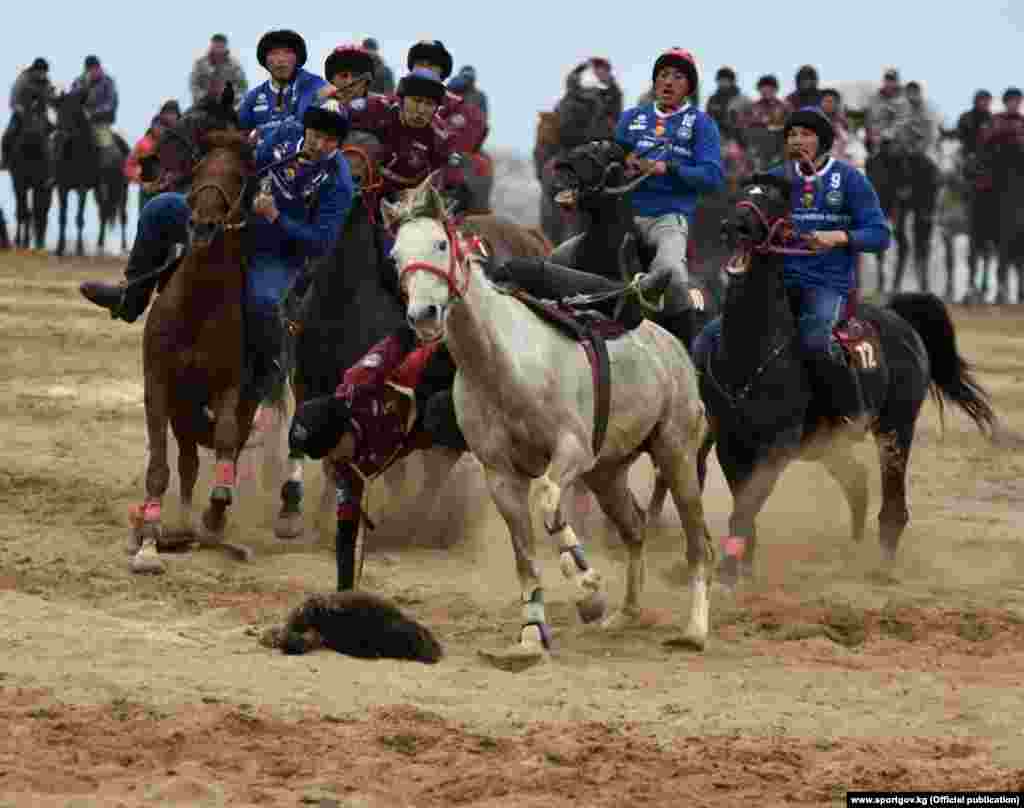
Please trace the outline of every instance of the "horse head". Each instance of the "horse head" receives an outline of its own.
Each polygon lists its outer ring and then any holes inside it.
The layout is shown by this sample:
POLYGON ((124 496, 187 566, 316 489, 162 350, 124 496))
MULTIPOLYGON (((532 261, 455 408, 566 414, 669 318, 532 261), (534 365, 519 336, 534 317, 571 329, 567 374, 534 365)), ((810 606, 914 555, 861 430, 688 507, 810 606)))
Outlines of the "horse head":
POLYGON ((156 154, 160 176, 154 184, 158 190, 168 190, 187 182, 191 178, 195 168, 205 155, 208 147, 206 137, 208 133, 224 131, 238 131, 240 124, 233 103, 234 95, 233 86, 229 84, 220 98, 207 97, 188 109, 174 125, 163 130, 156 148, 156 154))
POLYGON ((192 189, 187 198, 192 212, 189 224, 190 242, 193 248, 205 248, 211 246, 218 236, 224 232, 241 230, 245 222, 245 200, 252 159, 253 147, 245 135, 237 131, 213 130, 204 135, 201 146, 208 151, 195 168, 192 189))
POLYGON ((621 193, 624 183, 626 154, 620 145, 611 140, 597 140, 575 147, 555 163, 553 189, 555 202, 564 207, 580 207, 584 209, 598 202, 606 195, 621 193))
POLYGON ((450 218, 450 211, 442 195, 435 186, 435 172, 416 188, 406 192, 398 203, 381 202, 386 226, 397 233, 392 253, 399 279, 399 286, 406 301, 407 320, 422 341, 434 341, 444 336, 446 318, 450 304, 462 298, 469 284, 471 268, 462 253, 461 243, 450 218))
POLYGON ((743 185, 736 202, 729 216, 723 220, 721 228, 722 239, 736 250, 726 266, 726 271, 733 276, 743 275, 749 269, 753 253, 779 253, 786 249, 782 244, 792 236, 792 224, 789 217, 791 209, 791 190, 789 181, 782 177, 764 173, 753 174, 743 185))
POLYGON ((73 134, 80 133, 87 133, 91 131, 91 125, 86 114, 85 106, 86 90, 79 89, 62 93, 57 100, 57 127, 62 131, 73 134))

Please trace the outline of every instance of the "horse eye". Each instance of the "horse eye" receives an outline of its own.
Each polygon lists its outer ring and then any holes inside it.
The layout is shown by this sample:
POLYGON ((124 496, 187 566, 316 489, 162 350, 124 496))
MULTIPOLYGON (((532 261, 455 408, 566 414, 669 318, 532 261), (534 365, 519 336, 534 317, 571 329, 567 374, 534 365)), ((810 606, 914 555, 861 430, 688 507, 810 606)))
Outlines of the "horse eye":
POLYGON ((438 250, 442 252, 446 251, 448 244, 446 240, 439 240, 436 245, 438 250))

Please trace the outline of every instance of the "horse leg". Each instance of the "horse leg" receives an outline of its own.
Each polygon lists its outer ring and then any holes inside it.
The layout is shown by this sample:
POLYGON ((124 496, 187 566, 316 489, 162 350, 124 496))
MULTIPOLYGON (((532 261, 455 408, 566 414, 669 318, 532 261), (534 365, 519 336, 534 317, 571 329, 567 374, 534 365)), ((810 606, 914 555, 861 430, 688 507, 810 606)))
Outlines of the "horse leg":
POLYGON ((1009 278, 1009 260, 1001 244, 998 253, 998 260, 996 274, 997 289, 995 303, 999 305, 1007 304, 1009 301, 1009 290, 1008 286, 1009 278))
POLYGON ((66 235, 67 217, 68 197, 69 189, 61 185, 58 192, 59 196, 59 232, 58 243, 55 252, 58 257, 64 257, 66 246, 66 235))
POLYGON ((281 487, 281 506, 275 520, 274 529, 275 536, 280 539, 295 539, 302 535, 304 528, 301 505, 303 496, 303 455, 298 452, 290 452, 287 463, 288 467, 287 478, 281 487))
POLYGON ((921 291, 925 293, 930 292, 930 267, 931 245, 934 228, 934 205, 920 204, 914 214, 914 242, 915 268, 917 272, 921 291))
POLYGON ((37 185, 33 193, 33 200, 35 219, 35 248, 40 251, 45 249, 45 239, 51 198, 51 194, 44 181, 37 185))
POLYGON ((203 513, 200 537, 203 544, 214 545, 222 543, 227 517, 227 509, 233 501, 236 484, 238 451, 241 444, 241 427, 238 414, 240 389, 236 386, 224 392, 212 408, 215 413, 214 440, 215 458, 215 479, 208 506, 203 513))
MULTIPOLYGON (((587 461, 587 453, 573 437, 562 438, 556 448, 546 475, 541 480, 539 502, 544 517, 546 529, 558 548, 562 573, 565 578, 575 583, 578 589, 576 606, 581 619, 585 624, 603 618, 606 608, 606 596, 601 574, 587 562, 583 547, 566 515, 574 483, 579 479, 587 461)), ((630 544, 631 564, 634 546, 630 544)), ((642 542, 639 546, 642 564, 642 542)))
POLYGON ((650 522, 658 521, 662 515, 669 490, 669 484, 659 469, 656 473, 655 483, 649 503, 647 511, 647 517, 650 522))
POLYGON ((199 471, 199 462, 198 445, 194 435, 193 414, 190 412, 185 415, 172 416, 172 426, 178 446, 178 465, 180 506, 177 521, 165 529, 164 538, 185 540, 172 543, 188 543, 195 539, 196 533, 193 505, 193 497, 199 471))
POLYGON ((529 507, 530 479, 520 474, 485 466, 486 481, 493 500, 509 530, 520 584, 523 621, 518 641, 508 652, 482 653, 486 659, 501 668, 520 669, 544 660, 551 645, 551 634, 545 613, 541 583, 535 559, 535 540, 529 507))
POLYGON ((850 509, 852 524, 852 539, 856 542, 862 541, 865 530, 868 500, 868 468, 857 458, 850 445, 836 446, 825 454, 821 461, 829 473, 841 487, 850 509))
MULTIPOLYGON (((601 508, 617 529, 620 537, 626 546, 628 555, 625 595, 621 607, 602 622, 602 627, 608 629, 621 629, 634 623, 641 614, 640 600, 646 580, 646 565, 644 545, 646 522, 645 516, 628 485, 629 465, 622 465, 611 470, 587 475, 586 479, 594 493, 601 508)), ((578 562, 571 551, 562 555, 563 573, 568 576, 576 574, 578 562)))
POLYGON ((88 189, 78 189, 78 209, 76 219, 77 235, 76 254, 81 257, 85 255, 83 235, 83 231, 85 222, 85 210, 88 194, 88 189))
POLYGON ((165 566, 159 555, 158 545, 162 534, 161 510, 163 497, 168 487, 170 472, 167 456, 168 444, 168 411, 169 387, 164 381, 147 374, 145 381, 145 409, 149 456, 146 474, 146 499, 138 514, 138 520, 133 537, 138 547, 131 561, 131 572, 158 574, 164 572, 165 566))
POLYGON ((723 541, 723 557, 718 568, 719 579, 726 588, 732 590, 737 585, 741 571, 745 578, 752 576, 757 542, 756 531, 756 519, 774 488, 787 462, 786 458, 776 451, 758 458, 749 450, 720 439, 718 443, 717 454, 734 499, 733 509, 729 521, 729 536, 723 541))
POLYGON ((879 453, 882 487, 882 506, 879 514, 880 544, 884 561, 889 564, 894 560, 900 538, 909 520, 906 496, 906 478, 908 461, 914 433, 914 425, 912 421, 890 431, 883 430, 875 434, 879 453))
POLYGON ((668 482, 681 519, 685 537, 691 599, 688 625, 682 637, 668 642, 672 644, 704 650, 709 629, 709 604, 708 593, 710 568, 714 561, 714 550, 704 517, 701 486, 697 465, 697 456, 705 443, 704 424, 702 418, 697 430, 686 424, 680 424, 675 430, 668 430, 663 423, 651 445, 651 453, 657 466, 668 482))
POLYGON ((896 225, 895 230, 897 245, 897 261, 891 291, 898 294, 902 289, 904 276, 910 247, 906 230, 908 214, 905 207, 901 207, 896 216, 896 225))
POLYGON ((947 232, 943 232, 942 237, 944 249, 944 261, 946 273, 945 300, 950 303, 955 302, 954 277, 955 268, 954 263, 955 256, 954 251, 954 236, 947 232))

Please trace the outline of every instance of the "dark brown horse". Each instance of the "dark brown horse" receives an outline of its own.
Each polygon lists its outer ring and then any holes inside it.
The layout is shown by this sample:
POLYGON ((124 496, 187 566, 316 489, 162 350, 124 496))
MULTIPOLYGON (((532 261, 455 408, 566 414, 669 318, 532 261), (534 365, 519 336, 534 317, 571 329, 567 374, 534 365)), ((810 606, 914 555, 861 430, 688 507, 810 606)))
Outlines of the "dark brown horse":
POLYGON ((209 151, 195 169, 189 198, 191 249, 153 305, 145 325, 143 348, 146 417, 149 447, 145 500, 134 528, 136 549, 131 568, 136 572, 162 572, 164 568, 158 549, 198 537, 201 544, 221 546, 243 561, 250 556, 247 548, 222 542, 228 507, 232 501, 238 456, 248 437, 258 402, 243 395, 243 300, 245 285, 242 230, 246 218, 243 205, 252 150, 243 134, 232 131, 213 131, 204 136, 209 151), (167 423, 172 427, 179 449, 181 524, 165 532, 160 509, 169 480, 167 423), (199 474, 198 445, 216 450, 216 475, 208 509, 204 511, 198 535, 192 523, 192 493, 199 474), (213 422, 204 415, 204 407, 213 412, 213 422))

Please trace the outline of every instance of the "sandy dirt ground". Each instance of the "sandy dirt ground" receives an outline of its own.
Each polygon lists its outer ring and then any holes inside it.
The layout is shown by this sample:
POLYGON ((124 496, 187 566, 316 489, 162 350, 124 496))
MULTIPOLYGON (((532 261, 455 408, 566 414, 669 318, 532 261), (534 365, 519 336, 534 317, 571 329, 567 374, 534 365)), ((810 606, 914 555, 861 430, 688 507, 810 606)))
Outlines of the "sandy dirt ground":
MULTIPOLYGON (((877 471, 873 444, 859 449, 873 470, 871 530, 863 545, 852 545, 842 494, 820 467, 801 463, 788 471, 760 521, 761 555, 755 582, 734 598, 714 593, 710 645, 702 655, 663 646, 681 630, 688 606, 681 568, 681 536, 674 510, 650 530, 645 626, 614 634, 580 625, 551 547, 542 556, 556 649, 550 662, 520 674, 495 670, 478 659, 478 649, 508 644, 519 630, 518 588, 508 539, 471 460, 461 462, 440 506, 447 549, 405 518, 411 498, 375 491, 370 507, 379 522, 367 560, 365 586, 388 595, 436 632, 447 652, 439 666, 360 661, 326 651, 289 658, 260 647, 256 636, 309 593, 335 585, 331 546, 311 528, 305 540, 284 544, 270 533, 277 493, 264 493, 258 473, 244 483, 229 534, 256 550, 248 565, 208 550, 170 555, 165 576, 133 576, 124 552, 129 507, 141 500, 145 448, 140 350, 141 326, 118 323, 78 298, 77 283, 90 276, 117 277, 114 263, 5 254, 0 269, 0 807, 173 805, 398 808, 437 806, 637 806, 840 805, 848 788, 1024 789, 1024 545, 1021 540, 1024 459, 1017 449, 991 446, 960 413, 948 413, 944 431, 931 403, 921 420, 910 471, 911 521, 891 576, 879 572, 877 471)), ((1024 316, 1016 309, 955 310, 961 343, 1009 426, 1024 430, 1024 316)), ((621 597, 624 553, 596 521, 590 555, 621 597)), ((716 465, 710 474, 705 506, 713 533, 722 535, 731 503, 716 465)), ((650 468, 641 462, 634 483, 644 497, 650 489, 650 468)), ((197 496, 206 499, 211 474, 207 457, 197 496)), ((307 501, 315 502, 320 476, 310 470, 307 501)))

